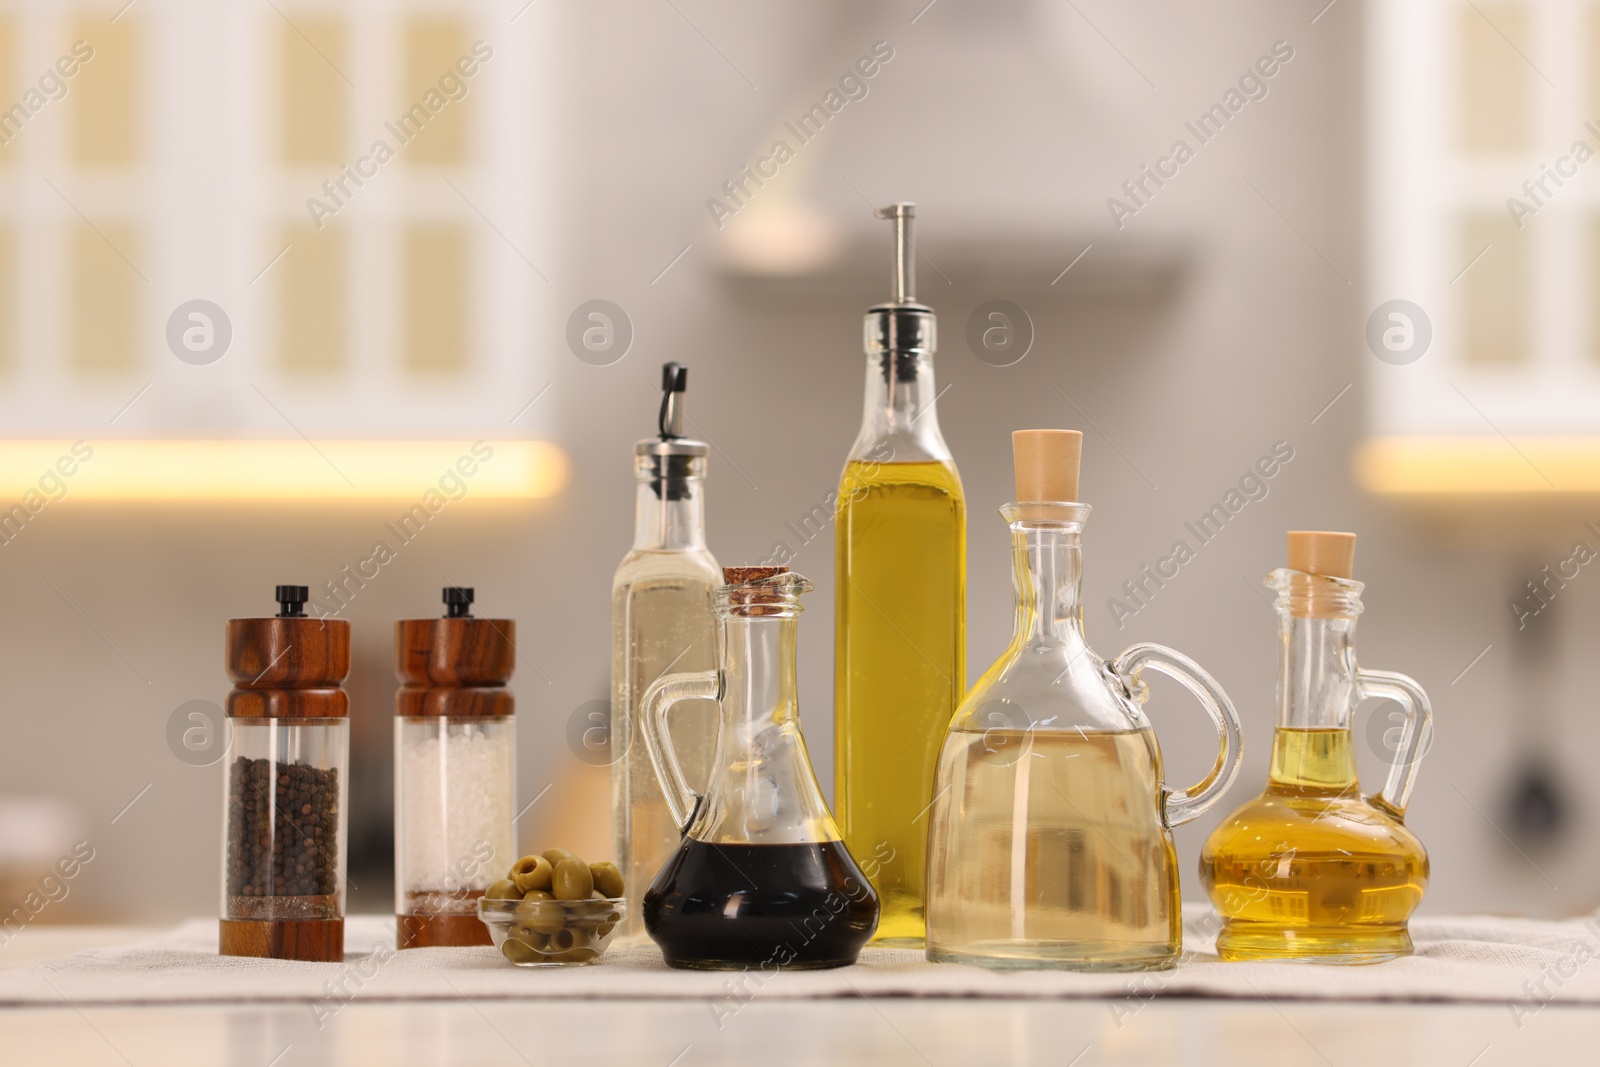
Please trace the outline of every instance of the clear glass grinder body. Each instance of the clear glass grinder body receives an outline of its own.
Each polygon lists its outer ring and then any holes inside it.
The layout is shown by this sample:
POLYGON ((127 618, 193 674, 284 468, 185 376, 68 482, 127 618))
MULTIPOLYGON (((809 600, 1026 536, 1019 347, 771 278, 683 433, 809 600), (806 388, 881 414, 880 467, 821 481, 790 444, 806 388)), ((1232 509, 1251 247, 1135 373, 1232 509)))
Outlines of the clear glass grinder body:
POLYGON ((1268 780, 1264 791, 1229 815, 1208 838, 1200 859, 1200 875, 1223 921, 1217 951, 1223 959, 1293 959, 1335 963, 1373 963, 1412 953, 1407 921, 1422 899, 1430 871, 1424 846, 1403 822, 1418 762, 1427 749, 1432 712, 1421 686, 1405 675, 1359 668, 1355 661, 1354 636, 1363 584, 1350 579, 1355 537, 1348 533, 1296 531, 1289 533, 1290 566, 1268 576, 1281 626, 1278 708, 1268 780), (1378 794, 1361 795, 1350 728, 1355 709, 1363 700, 1391 698, 1405 709, 1386 782, 1378 794))
MULTIPOLYGON (((712 592, 721 584, 720 571, 706 544, 704 498, 708 445, 683 437, 687 368, 671 362, 665 366, 658 438, 642 440, 635 446, 636 522, 633 546, 615 572, 612 588, 611 778, 614 857, 625 879, 627 907, 619 944, 645 936, 639 910, 643 892, 680 844, 681 826, 673 818, 650 762, 643 738, 642 697, 649 686, 665 673, 712 670, 717 660, 712 592)), ((715 701, 703 700, 682 705, 673 713, 672 736, 688 782, 703 791, 710 774, 719 721, 715 701)))
POLYGON ((456 715, 405 716, 396 718, 396 910, 401 922, 443 927, 436 938, 413 936, 399 947, 424 947, 431 944, 490 944, 488 932, 476 915, 476 901, 516 858, 511 821, 515 763, 515 718, 511 715, 456 715), (458 940, 462 935, 449 930, 456 919, 471 932, 471 940, 458 940))
POLYGON ((229 812, 224 865, 223 914, 228 920, 333 920, 343 918, 349 719, 251 718, 234 722, 226 789, 229 812))
POLYGON ((1134 645, 1108 664, 1090 648, 1083 633, 1081 532, 1090 508, 1076 502, 1079 435, 1071 431, 1019 431, 1015 438, 1019 502, 1001 509, 1012 531, 1017 618, 1013 641, 962 702, 944 742, 930 817, 927 957, 936 962, 967 962, 998 969, 1142 970, 1172 966, 1181 951, 1180 894, 1171 827, 1195 817, 1218 798, 1232 780, 1239 759, 1238 724, 1227 696, 1193 661, 1158 645, 1134 645), (1198 699, 1218 729, 1219 760, 1203 783, 1189 790, 1169 790, 1164 781, 1160 747, 1141 706, 1147 692, 1138 675, 1147 669, 1172 676, 1198 699))
POLYGON ((866 864, 883 906, 877 939, 890 944, 921 945, 924 933, 926 816, 941 739, 965 690, 965 583, 966 519, 963 487, 939 427, 932 363, 937 338, 934 312, 914 299, 913 205, 898 203, 878 213, 895 224, 896 258, 893 300, 869 310, 864 323, 868 362, 863 423, 841 478, 836 508, 835 807, 848 847, 866 864))
POLYGON ((801 732, 796 684, 796 633, 801 594, 813 588, 805 579, 778 567, 727 568, 727 585, 717 591, 720 660, 718 670, 659 679, 645 697, 646 742, 676 819, 686 828, 676 853, 651 884, 642 904, 646 926, 670 966, 696 969, 816 969, 852 964, 877 925, 880 904, 867 878, 842 841, 816 781, 801 732), (721 725, 714 770, 704 794, 686 784, 668 724, 684 701, 709 698, 720 701, 721 725))
POLYGON ((477 900, 516 858, 513 830, 516 732, 513 696, 507 684, 516 664, 514 620, 473 617, 473 588, 446 587, 447 617, 402 620, 396 623, 396 673, 403 684, 396 695, 395 746, 395 855, 397 948, 492 944, 488 929, 476 914, 477 900))

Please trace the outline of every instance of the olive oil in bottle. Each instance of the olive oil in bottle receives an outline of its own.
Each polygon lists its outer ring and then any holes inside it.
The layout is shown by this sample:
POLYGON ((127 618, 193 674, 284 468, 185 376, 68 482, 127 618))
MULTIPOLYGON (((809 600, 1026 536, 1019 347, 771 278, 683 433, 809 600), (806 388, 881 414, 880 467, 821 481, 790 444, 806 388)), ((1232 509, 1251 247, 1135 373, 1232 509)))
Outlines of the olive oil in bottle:
POLYGON ((1268 783, 1263 793, 1229 816, 1208 841, 1202 860, 1202 876, 1213 899, 1223 904, 1229 935, 1221 947, 1224 958, 1245 959, 1291 956, 1361 962, 1402 954, 1408 946, 1407 923, 1423 896, 1428 876, 1428 857, 1416 836, 1403 824, 1361 797, 1348 729, 1301 729, 1280 726, 1275 731, 1268 783))
POLYGON ((879 213, 895 223, 897 257, 893 300, 867 312, 866 346, 869 359, 864 422, 841 478, 836 531, 835 810, 846 843, 854 855, 877 857, 867 871, 883 906, 876 939, 893 944, 923 944, 927 814, 942 737, 965 690, 965 505, 961 483, 938 425, 932 367, 936 324, 932 310, 915 302, 910 204, 897 204, 879 213))
POLYGON ((1380 962, 1413 952, 1407 921, 1423 897, 1430 872, 1425 848, 1403 821, 1417 769, 1431 730, 1431 708, 1425 691, 1405 674, 1359 668, 1353 644, 1364 584, 1352 579, 1355 534, 1329 531, 1291 531, 1288 535, 1289 566, 1272 572, 1267 584, 1277 592, 1280 641, 1278 712, 1266 789, 1233 812, 1211 834, 1200 855, 1200 875, 1224 923, 1217 937, 1217 953, 1225 960, 1287 959, 1352 964, 1380 962), (1406 708, 1396 749, 1383 789, 1363 796, 1352 749, 1351 722, 1360 702, 1383 696, 1406 708))

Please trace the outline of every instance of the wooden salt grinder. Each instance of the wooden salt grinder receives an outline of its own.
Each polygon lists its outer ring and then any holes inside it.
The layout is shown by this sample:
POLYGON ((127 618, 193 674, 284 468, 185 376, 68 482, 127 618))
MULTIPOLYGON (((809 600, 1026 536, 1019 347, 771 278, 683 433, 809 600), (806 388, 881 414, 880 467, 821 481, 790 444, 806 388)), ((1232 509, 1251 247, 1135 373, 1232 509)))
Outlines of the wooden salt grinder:
MULTIPOLYGON (((514 696, 507 686, 515 665, 515 621, 508 619, 477 618, 470 614, 475 591, 469 587, 447 587, 442 591, 447 617, 401 620, 396 623, 396 673, 403 686, 396 693, 396 719, 508 719, 514 712, 514 696)), ((492 944, 487 926, 472 912, 409 913, 397 914, 397 949, 492 944)), ((437 887, 408 887, 400 855, 405 843, 396 839, 399 891, 437 887)), ((405 798, 396 796, 397 814, 405 798)), ((405 744, 397 734, 397 745, 405 744)))

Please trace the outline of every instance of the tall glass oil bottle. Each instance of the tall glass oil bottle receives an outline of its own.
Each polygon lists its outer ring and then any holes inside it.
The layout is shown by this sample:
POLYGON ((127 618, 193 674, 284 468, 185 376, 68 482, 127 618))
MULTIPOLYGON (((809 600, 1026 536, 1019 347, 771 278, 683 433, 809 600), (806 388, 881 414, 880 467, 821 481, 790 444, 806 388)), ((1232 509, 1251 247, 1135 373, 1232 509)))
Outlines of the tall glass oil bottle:
POLYGON ((1351 580, 1355 535, 1346 533, 1290 531, 1289 566, 1269 575, 1281 624, 1278 714, 1266 789, 1223 821, 1201 850, 1200 875, 1224 923, 1217 940, 1218 955, 1227 960, 1292 959, 1336 963, 1375 963, 1413 952, 1407 921, 1423 897, 1430 870, 1425 849, 1403 821, 1418 764, 1432 728, 1429 701, 1417 682, 1403 675, 1357 667, 1353 639, 1364 584, 1351 580), (1406 709, 1386 783, 1378 794, 1361 795, 1350 732, 1354 710, 1363 700, 1390 698, 1406 709))
POLYGON ((1083 629, 1081 534, 1091 508, 1077 501, 1081 434, 1064 430, 1024 430, 1013 434, 1018 500, 1000 509, 1012 532, 1016 619, 1013 641, 962 701, 944 741, 928 822, 929 836, 926 955, 930 961, 970 963, 997 969, 1052 968, 1101 971, 1172 967, 1181 953, 1180 891, 1172 828, 1193 819, 1221 797, 1236 774, 1240 753, 1238 719, 1225 693, 1199 666, 1175 651, 1153 644, 1133 645, 1108 663, 1089 646, 1083 629), (1161 748, 1142 706, 1148 694, 1142 673, 1166 673, 1196 697, 1217 729, 1217 761, 1204 779, 1192 788, 1173 790, 1165 784, 1161 748))
MULTIPOLYGON (((636 518, 634 544, 615 573, 612 589, 612 800, 614 856, 625 880, 628 903, 623 938, 644 938, 640 904, 644 890, 680 844, 681 829, 663 795, 643 741, 642 696, 655 679, 669 673, 708 671, 716 667, 716 639, 713 612, 714 591, 721 583, 721 572, 706 545, 703 491, 707 469, 708 445, 684 437, 684 398, 688 368, 670 362, 663 368, 663 397, 656 436, 635 444, 636 518)), ((703 791, 710 776, 720 718, 715 701, 693 699, 676 708, 671 729, 673 746, 691 788, 703 791)))
POLYGON ((883 908, 876 938, 890 944, 921 945, 924 934, 926 815, 942 736, 965 690, 965 504, 961 482, 939 427, 932 364, 937 331, 933 310, 914 301, 913 204, 900 202, 878 212, 894 226, 896 259, 892 300, 869 309, 864 323, 868 361, 864 420, 845 467, 838 492, 836 546, 835 807, 847 847, 864 861, 883 908))

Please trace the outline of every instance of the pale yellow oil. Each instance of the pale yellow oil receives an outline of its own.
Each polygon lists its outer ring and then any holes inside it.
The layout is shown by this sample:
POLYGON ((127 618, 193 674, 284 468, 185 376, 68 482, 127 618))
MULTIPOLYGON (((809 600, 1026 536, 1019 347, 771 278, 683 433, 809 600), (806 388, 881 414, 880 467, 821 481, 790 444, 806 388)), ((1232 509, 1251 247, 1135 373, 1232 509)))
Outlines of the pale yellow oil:
POLYGON ((881 463, 853 461, 846 466, 839 491, 836 570, 835 813, 850 852, 861 862, 880 897, 881 914, 876 941, 919 946, 924 935, 924 892, 928 811, 941 741, 965 689, 965 506, 960 480, 952 465, 943 462, 881 463))
MULTIPOLYGON (((719 575, 703 553, 634 551, 616 575, 613 589, 612 804, 614 859, 624 877, 628 913, 619 936, 626 940, 644 937, 641 901, 653 878, 676 854, 682 840, 681 830, 672 817, 643 738, 642 695, 663 674, 711 671, 717 666, 712 600, 719 575)), ((689 786, 703 794, 709 781, 720 724, 720 710, 713 700, 687 700, 674 705, 668 717, 668 733, 689 786)), ((584 738, 604 738, 603 722, 584 723, 584 738)))
POLYGON ((1181 912, 1174 843, 1160 816, 1162 769, 1159 748, 1151 731, 996 730, 950 732, 939 777, 950 786, 936 805, 931 841, 934 882, 929 888, 928 958, 946 962, 969 962, 1000 969, 1050 967, 1087 970, 1143 970, 1170 966, 1181 951, 1181 912))
POLYGON ((1423 897, 1429 871, 1427 855, 1419 840, 1392 813, 1365 800, 1360 794, 1349 729, 1276 729, 1266 791, 1230 815, 1210 836, 1201 854, 1200 874, 1224 923, 1218 937, 1218 954, 1228 960, 1283 958, 1355 963, 1380 961, 1413 951, 1406 923, 1423 897))

